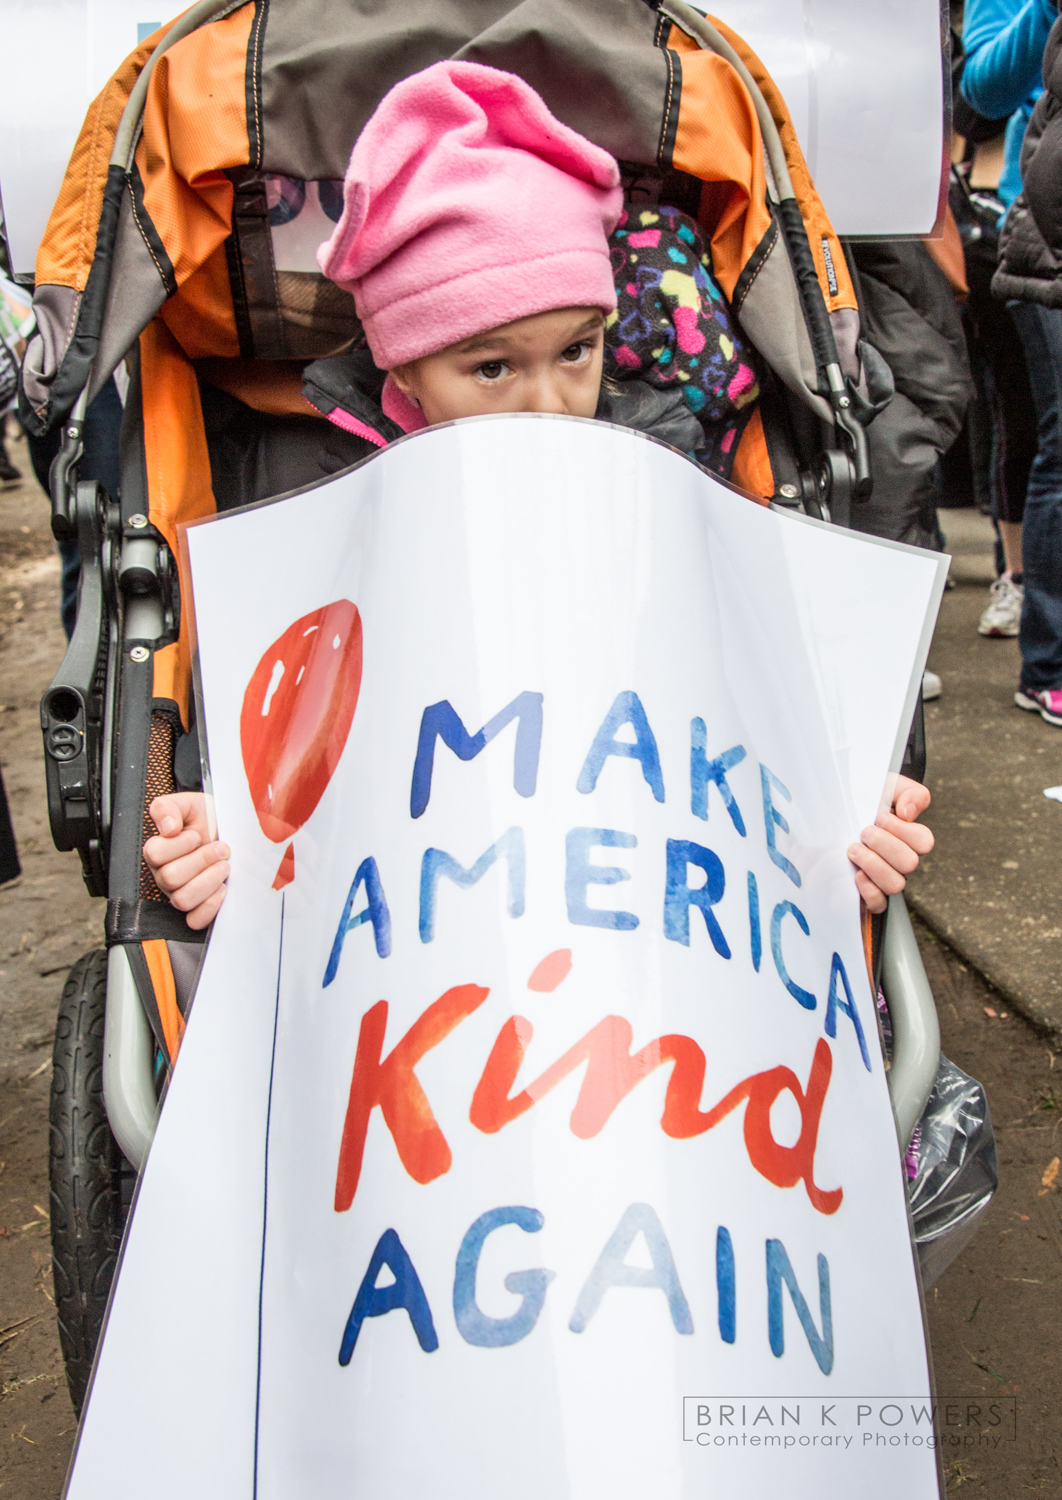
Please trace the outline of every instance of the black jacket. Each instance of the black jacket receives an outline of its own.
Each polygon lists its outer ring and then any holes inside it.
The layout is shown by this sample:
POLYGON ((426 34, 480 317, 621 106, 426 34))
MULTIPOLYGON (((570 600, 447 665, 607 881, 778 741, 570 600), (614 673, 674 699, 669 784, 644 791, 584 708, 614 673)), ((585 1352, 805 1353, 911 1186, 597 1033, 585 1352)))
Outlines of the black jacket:
POLYGON ((920 242, 855 243, 851 248, 857 272, 863 339, 883 358, 891 372, 896 394, 866 430, 875 485, 870 500, 852 506, 851 527, 866 533, 932 549, 941 548, 936 517, 938 460, 951 446, 960 432, 973 387, 961 318, 948 280, 920 242))
POLYGON ((1044 93, 1036 103, 1026 133, 1021 156, 1023 190, 1009 210, 1000 236, 1001 260, 991 286, 994 295, 1001 298, 1035 302, 1062 309, 1062 18, 1052 28, 1043 57, 1044 93))

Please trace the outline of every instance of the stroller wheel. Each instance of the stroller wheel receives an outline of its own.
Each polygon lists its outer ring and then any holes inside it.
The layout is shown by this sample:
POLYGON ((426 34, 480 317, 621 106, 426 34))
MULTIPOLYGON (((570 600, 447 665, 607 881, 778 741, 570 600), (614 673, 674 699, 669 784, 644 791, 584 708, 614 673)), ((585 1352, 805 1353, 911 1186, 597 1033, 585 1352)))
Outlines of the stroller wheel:
POLYGON ((70 970, 61 999, 54 1047, 50 1110, 49 1166, 53 1275, 60 1340, 72 1404, 80 1416, 107 1303, 136 1174, 122 1155, 108 1124, 103 1092, 104 1031, 107 987, 107 953, 102 948, 84 955, 70 970))

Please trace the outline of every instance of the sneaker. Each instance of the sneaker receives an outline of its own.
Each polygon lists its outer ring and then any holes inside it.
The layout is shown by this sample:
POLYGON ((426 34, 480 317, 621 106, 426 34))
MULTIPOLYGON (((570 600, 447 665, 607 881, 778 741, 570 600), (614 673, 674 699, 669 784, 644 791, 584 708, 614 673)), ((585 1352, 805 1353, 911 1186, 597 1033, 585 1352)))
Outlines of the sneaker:
POLYGON ((922 688, 922 702, 938 699, 942 693, 942 680, 938 674, 928 670, 923 673, 922 688))
POLYGON ((11 482, 21 479, 21 472, 11 461, 4 447, 0 443, 0 481, 11 482))
POLYGON ((1062 689, 1039 691, 1019 687, 1014 700, 1017 706, 1028 711, 1038 712, 1045 721, 1055 726, 1062 727, 1062 689))
POLYGON ((980 617, 978 632, 985 637, 1016 637, 1019 633, 1019 627, 1024 594, 1023 586, 1014 582, 1009 575, 1004 574, 991 585, 991 601, 980 617))

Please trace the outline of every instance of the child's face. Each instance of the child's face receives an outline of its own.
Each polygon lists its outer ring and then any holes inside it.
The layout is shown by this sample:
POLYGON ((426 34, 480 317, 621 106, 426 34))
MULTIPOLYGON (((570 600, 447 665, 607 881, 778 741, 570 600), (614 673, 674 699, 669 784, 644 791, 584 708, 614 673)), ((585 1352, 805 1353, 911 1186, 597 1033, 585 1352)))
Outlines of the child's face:
POLYGON ((520 319, 390 371, 401 391, 417 400, 429 425, 471 416, 495 413, 543 412, 592 418, 597 408, 602 372, 604 318, 599 309, 582 307, 550 311, 520 319))

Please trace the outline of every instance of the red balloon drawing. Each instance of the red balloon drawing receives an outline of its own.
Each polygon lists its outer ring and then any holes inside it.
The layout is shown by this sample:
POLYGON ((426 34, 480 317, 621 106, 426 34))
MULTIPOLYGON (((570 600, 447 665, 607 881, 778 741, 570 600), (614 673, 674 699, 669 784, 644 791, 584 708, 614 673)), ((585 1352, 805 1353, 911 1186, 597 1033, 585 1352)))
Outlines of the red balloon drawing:
MULTIPOLYGON (((242 756, 254 806, 263 832, 272 842, 288 841, 313 813, 343 752, 359 696, 362 672, 362 627, 359 612, 352 602, 341 598, 296 620, 263 654, 244 693, 240 722, 242 756)), ((274 883, 277 890, 294 877, 294 848, 289 843, 274 883)))

